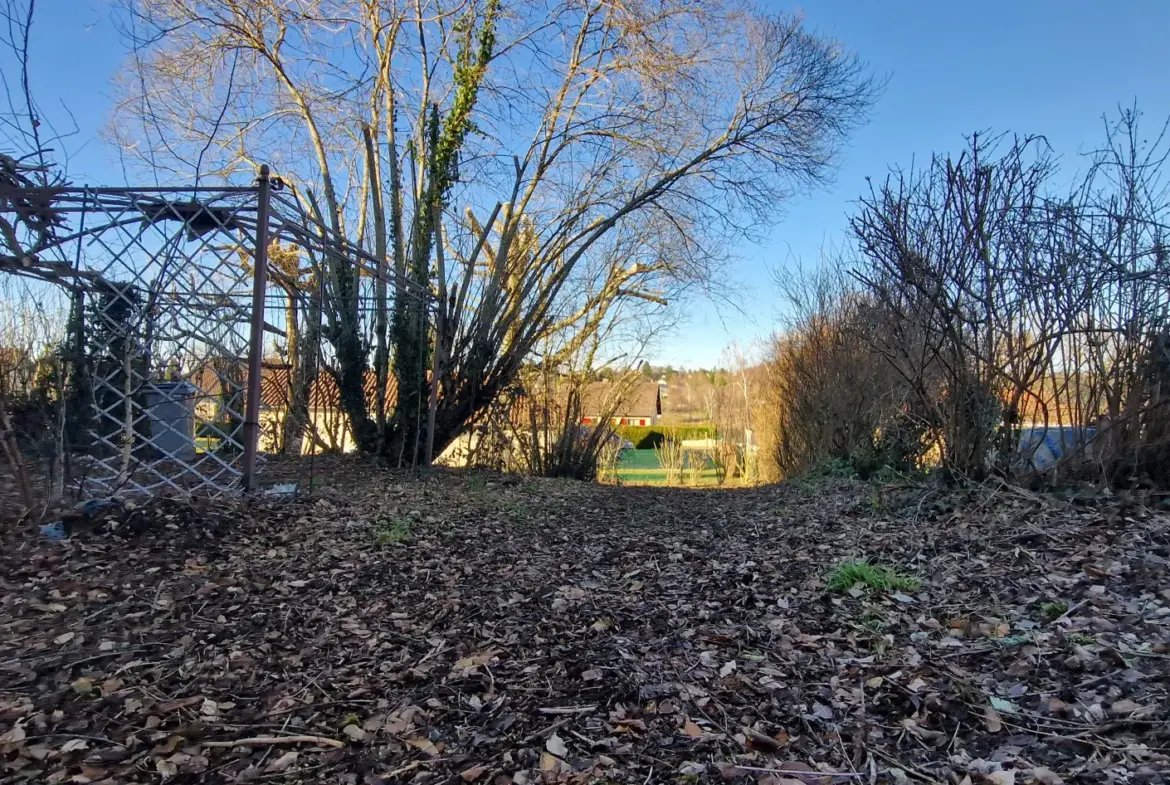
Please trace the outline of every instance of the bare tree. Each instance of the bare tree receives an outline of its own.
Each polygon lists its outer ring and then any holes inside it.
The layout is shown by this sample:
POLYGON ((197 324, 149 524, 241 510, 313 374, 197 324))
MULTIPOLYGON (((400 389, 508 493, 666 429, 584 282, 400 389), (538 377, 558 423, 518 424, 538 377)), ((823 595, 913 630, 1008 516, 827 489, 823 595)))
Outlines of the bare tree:
POLYGON ((41 257, 44 251, 55 244, 64 221, 53 205, 58 189, 66 185, 64 150, 56 149, 76 128, 57 124, 41 109, 31 88, 32 39, 37 9, 36 0, 1 0, 0 5, 0 85, 3 89, 3 102, 0 106, 0 273, 5 275, 0 294, 0 351, 6 355, 0 371, 0 394, 8 399, 4 418, 4 452, 20 481, 25 507, 31 506, 33 478, 25 478, 23 450, 31 448, 40 466, 35 473, 46 478, 45 489, 52 498, 63 496, 69 442, 86 401, 77 393, 79 335, 67 334, 67 326, 77 314, 81 302, 74 289, 74 271, 69 264, 41 257), (35 377, 21 380, 7 361, 18 355, 24 358, 19 365, 35 370, 35 377), (78 338, 67 349, 65 339, 78 338))
POLYGON ((68 266, 41 260, 37 255, 54 242, 63 218, 53 207, 54 190, 65 185, 65 175, 52 147, 70 132, 58 132, 50 120, 43 115, 30 87, 30 44, 36 13, 36 0, 3 0, 0 4, 0 84, 3 88, 5 104, 0 107, 0 203, 0 270, 57 283, 69 276, 68 266))
POLYGON ((631 300, 657 308, 680 283, 709 280, 726 238, 770 217, 784 197, 823 176, 841 139, 863 116, 877 89, 856 59, 804 30, 797 18, 763 16, 719 0, 696 3, 521 2, 498 8, 493 0, 433 0, 396 3, 266 0, 245 5, 223 0, 127 0, 126 28, 135 44, 134 65, 120 107, 119 140, 153 166, 230 178, 264 160, 272 162, 325 224, 368 248, 404 279, 427 284, 439 306, 429 318, 420 305, 358 276, 346 259, 322 259, 326 342, 336 365, 346 409, 359 444, 410 463, 419 459, 428 366, 438 373, 433 447, 440 450, 510 383, 538 344, 554 333, 587 334, 631 300), (370 416, 359 384, 372 356, 380 377, 391 362, 398 387, 394 417, 370 416), (365 330, 366 298, 373 301, 373 330, 365 330), (385 339, 388 302, 393 345, 385 339))

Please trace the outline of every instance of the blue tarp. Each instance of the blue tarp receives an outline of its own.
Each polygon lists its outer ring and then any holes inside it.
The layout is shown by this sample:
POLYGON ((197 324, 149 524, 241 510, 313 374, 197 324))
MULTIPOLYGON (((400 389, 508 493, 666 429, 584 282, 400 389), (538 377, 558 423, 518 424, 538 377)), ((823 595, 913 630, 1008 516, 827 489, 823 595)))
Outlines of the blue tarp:
POLYGON ((1095 436, 1096 428, 1091 426, 1040 426, 1022 428, 1020 435, 1020 451, 1022 456, 1030 459, 1031 464, 1038 469, 1047 469, 1056 464, 1062 457, 1084 445, 1085 449, 1081 457, 1090 458, 1091 444, 1087 444, 1095 436))

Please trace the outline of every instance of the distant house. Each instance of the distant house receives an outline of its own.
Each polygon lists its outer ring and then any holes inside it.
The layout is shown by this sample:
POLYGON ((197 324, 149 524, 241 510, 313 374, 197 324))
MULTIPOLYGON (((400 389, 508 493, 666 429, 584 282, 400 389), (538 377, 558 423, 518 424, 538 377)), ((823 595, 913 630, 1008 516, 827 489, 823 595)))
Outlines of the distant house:
POLYGON ((582 425, 596 425, 611 411, 610 419, 611 425, 653 426, 658 424, 662 415, 661 388, 657 382, 647 381, 628 388, 605 382, 598 382, 588 386, 582 396, 582 425))
MULTIPOLYGON (((322 450, 348 452, 356 450, 348 420, 340 404, 340 391, 332 374, 321 371, 309 386, 308 399, 309 421, 302 438, 301 453, 308 454, 322 450)), ((208 366, 200 369, 191 380, 202 392, 195 404, 198 420, 209 423, 242 419, 244 403, 243 382, 246 372, 242 363, 225 365, 229 373, 208 366)), ((267 452, 280 450, 283 436, 283 424, 290 407, 293 383, 291 365, 266 361, 262 367, 261 382, 260 449, 267 452)), ((373 371, 367 371, 363 385, 368 411, 372 414, 376 409, 377 387, 376 376, 373 371)), ((392 410, 396 401, 396 387, 392 375, 387 381, 385 398, 387 410, 392 410)))

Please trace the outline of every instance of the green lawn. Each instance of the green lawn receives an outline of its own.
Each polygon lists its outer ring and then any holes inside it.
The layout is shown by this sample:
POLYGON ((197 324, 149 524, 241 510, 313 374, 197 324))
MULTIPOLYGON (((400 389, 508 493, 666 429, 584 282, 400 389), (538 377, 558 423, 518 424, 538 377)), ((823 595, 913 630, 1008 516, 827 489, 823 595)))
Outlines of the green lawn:
MULTIPOLYGON (((617 477, 621 482, 629 484, 666 484, 667 480, 666 472, 662 467, 653 449, 638 449, 626 451, 616 468, 617 477)), ((702 461, 703 468, 700 474, 699 484, 717 484, 717 473, 705 456, 692 456, 695 461, 702 461)), ((682 473, 681 484, 693 484, 692 475, 689 465, 682 473)))

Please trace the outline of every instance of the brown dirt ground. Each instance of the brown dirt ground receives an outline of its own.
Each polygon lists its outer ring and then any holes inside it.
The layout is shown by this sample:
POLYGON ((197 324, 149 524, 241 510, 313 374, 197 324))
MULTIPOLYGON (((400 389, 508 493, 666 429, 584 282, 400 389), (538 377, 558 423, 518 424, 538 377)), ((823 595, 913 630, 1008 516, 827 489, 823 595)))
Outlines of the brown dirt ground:
POLYGON ((776 785, 865 782, 1152 783, 1170 780, 1170 516, 1109 500, 1080 505, 1009 489, 943 493, 834 481, 729 491, 618 487, 473 474, 400 475, 357 459, 322 460, 313 497, 290 502, 189 505, 163 500, 137 505, 59 543, 11 529, 0 544, 0 782, 229 782, 767 782, 776 785), (919 578, 917 589, 828 591, 833 566, 859 556, 919 578))

